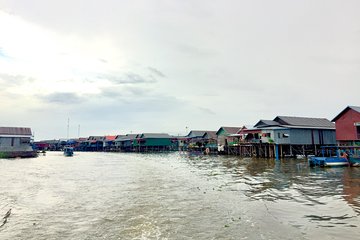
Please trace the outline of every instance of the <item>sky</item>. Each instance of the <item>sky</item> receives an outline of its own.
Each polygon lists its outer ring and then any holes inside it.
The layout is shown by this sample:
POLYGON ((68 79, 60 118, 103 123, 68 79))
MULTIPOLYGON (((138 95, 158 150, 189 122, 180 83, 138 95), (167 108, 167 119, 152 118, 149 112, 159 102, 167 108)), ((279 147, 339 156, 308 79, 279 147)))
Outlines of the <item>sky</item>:
POLYGON ((222 126, 252 126, 262 119, 273 119, 278 116, 319 117, 331 120, 348 105, 360 106, 360 1, 356 0, 271 0, 254 0, 250 1, 234 0, 72 0, 0 0, 0 126, 31 127, 35 140, 67 138, 86 137, 93 135, 115 135, 131 133, 158 132, 182 135, 191 130, 217 130, 222 126))

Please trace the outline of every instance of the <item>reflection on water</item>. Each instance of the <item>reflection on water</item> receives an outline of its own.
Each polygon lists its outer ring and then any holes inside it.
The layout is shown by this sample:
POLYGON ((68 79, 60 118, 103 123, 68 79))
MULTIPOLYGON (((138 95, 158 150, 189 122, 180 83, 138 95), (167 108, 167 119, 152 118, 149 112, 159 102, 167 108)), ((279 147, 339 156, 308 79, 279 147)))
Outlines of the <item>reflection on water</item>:
POLYGON ((35 159, 0 160, 0 218, 12 207, 12 213, 7 222, 0 230, 0 239, 344 239, 359 239, 360 213, 360 168, 333 168, 329 169, 309 168, 306 161, 289 159, 278 161, 266 159, 255 159, 224 156, 184 156, 177 153, 156 155, 148 154, 79 153, 72 158, 64 158, 61 153, 50 152, 45 156, 41 156, 35 159))

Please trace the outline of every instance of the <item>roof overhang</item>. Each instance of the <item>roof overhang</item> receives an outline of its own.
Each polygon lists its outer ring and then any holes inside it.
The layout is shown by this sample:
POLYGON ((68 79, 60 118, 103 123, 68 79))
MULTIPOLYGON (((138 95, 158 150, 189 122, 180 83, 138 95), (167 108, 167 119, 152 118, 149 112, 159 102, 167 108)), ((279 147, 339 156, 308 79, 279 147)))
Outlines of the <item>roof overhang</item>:
POLYGON ((0 137, 2 137, 6 138, 7 136, 7 138, 18 137, 23 137, 30 138, 33 136, 29 135, 0 135, 0 137))

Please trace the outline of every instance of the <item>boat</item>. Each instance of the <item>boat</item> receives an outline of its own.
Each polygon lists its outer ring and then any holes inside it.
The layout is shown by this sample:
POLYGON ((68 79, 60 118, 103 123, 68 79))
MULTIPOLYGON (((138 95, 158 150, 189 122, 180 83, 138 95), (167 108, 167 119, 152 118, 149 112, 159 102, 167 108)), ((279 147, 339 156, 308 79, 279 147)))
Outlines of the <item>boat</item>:
POLYGON ((341 146, 340 148, 348 154, 348 158, 350 166, 355 167, 360 167, 360 146, 341 146))
POLYGON ((356 167, 360 167, 360 156, 350 155, 349 158, 349 162, 351 166, 356 167))
POLYGON ((309 160, 309 165, 312 167, 318 166, 321 167, 334 167, 345 166, 349 166, 349 162, 346 158, 334 156, 330 157, 323 157, 311 156, 309 160))
POLYGON ((73 147, 65 147, 64 150, 64 155, 68 157, 69 157, 73 156, 74 152, 74 151, 73 147))
POLYGON ((325 146, 321 147, 321 155, 323 156, 313 156, 309 157, 308 161, 310 166, 313 167, 319 166, 320 167, 336 167, 349 166, 349 161, 347 157, 346 156, 348 155, 344 155, 340 156, 340 152, 341 152, 338 146, 325 146))

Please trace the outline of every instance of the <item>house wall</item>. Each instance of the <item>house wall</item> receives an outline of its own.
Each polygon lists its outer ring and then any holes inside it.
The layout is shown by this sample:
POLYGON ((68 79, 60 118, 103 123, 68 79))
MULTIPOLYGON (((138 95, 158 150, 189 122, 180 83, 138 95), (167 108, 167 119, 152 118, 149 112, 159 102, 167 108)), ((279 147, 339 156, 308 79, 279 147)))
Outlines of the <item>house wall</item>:
POLYGON ((226 131, 225 130, 221 128, 218 132, 217 135, 217 141, 219 145, 223 145, 224 147, 226 140, 225 142, 226 136, 225 137, 226 133, 226 131))
POLYGON ((274 130, 272 129, 263 129, 260 135, 261 137, 261 139, 260 139, 262 143, 273 143, 274 141, 274 130), (270 136, 266 137, 265 138, 264 134, 270 134, 270 136))
POLYGON ((290 144, 291 140, 291 136, 290 132, 292 132, 288 129, 283 129, 279 130, 274 130, 273 132, 274 134, 273 139, 276 144, 290 144), (290 135, 288 137, 284 136, 284 134, 290 135))
POLYGON ((290 132, 290 144, 297 145, 311 145, 315 144, 319 145, 327 145, 336 144, 335 134, 335 130, 310 129, 291 129, 290 132))
MULTIPOLYGON (((145 146, 143 147, 149 146, 147 147, 156 146, 171 146, 172 144, 171 139, 167 138, 146 138, 144 143, 141 143, 140 146, 145 146)), ((139 146, 139 143, 136 141, 134 141, 134 146, 139 146)))
POLYGON ((0 137, 0 151, 31 151, 32 149, 31 145, 30 144, 30 137, 0 137))
POLYGON ((266 137, 262 136, 261 139, 262 143, 272 143, 279 144, 304 145, 331 145, 336 144, 335 134, 335 130, 308 129, 262 129, 262 135, 270 133, 270 137, 266 137), (285 133, 289 137, 284 136, 285 133))
POLYGON ((351 141, 360 140, 360 139, 357 135, 357 130, 355 124, 356 122, 360 123, 360 113, 353 110, 354 109, 348 109, 343 115, 339 117, 335 123, 336 127, 336 140, 339 141, 351 141))

